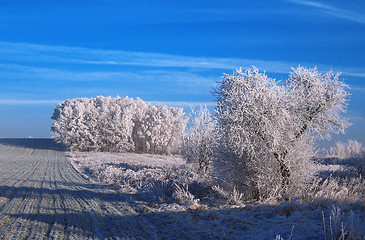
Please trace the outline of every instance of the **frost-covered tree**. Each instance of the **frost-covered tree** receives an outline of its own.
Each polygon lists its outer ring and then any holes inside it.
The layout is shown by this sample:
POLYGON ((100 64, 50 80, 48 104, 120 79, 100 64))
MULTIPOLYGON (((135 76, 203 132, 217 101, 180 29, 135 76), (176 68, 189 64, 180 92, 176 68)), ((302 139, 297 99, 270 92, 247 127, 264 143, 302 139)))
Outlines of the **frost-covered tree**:
POLYGON ((196 164, 198 173, 203 173, 207 172, 211 164, 214 157, 214 148, 216 144, 215 127, 215 123, 209 111, 206 107, 201 107, 197 113, 192 107, 189 120, 190 120, 187 128, 183 136, 183 140, 181 146, 181 153, 187 161, 196 164))
POLYGON ((169 154, 174 153, 178 153, 181 137, 186 125, 186 120, 183 116, 184 114, 182 108, 174 108, 161 105, 149 106, 143 115, 139 118, 135 119, 136 126, 135 126, 133 135, 137 152, 154 153, 160 154, 165 153, 169 154))
POLYGON ((348 143, 340 142, 336 142, 336 143, 335 147, 331 147, 328 154, 327 158, 332 158, 342 160, 353 158, 358 158, 365 154, 365 148, 360 142, 351 139, 346 142, 348 143))
POLYGON ((242 191, 250 191, 252 197, 257 198, 287 194, 291 182, 298 181, 299 175, 307 175, 298 166, 309 164, 313 137, 329 137, 331 132, 343 131, 348 125, 347 121, 339 116, 345 109, 348 94, 344 89, 348 86, 339 78, 339 74, 328 73, 324 74, 318 73, 317 69, 308 69, 301 67, 296 68, 285 83, 280 85, 276 80, 267 77, 265 73, 261 73, 254 67, 244 72, 240 69, 230 75, 225 75, 214 93, 217 98, 217 106, 215 114, 220 135, 221 163, 221 168, 226 170, 225 174, 230 182, 242 191))
POLYGON ((134 126, 133 121, 135 110, 137 106, 136 102, 142 101, 138 99, 134 100, 126 97, 127 98, 96 97, 98 98, 83 98, 69 99, 57 106, 52 117, 54 121, 52 129, 57 140, 70 148, 70 150, 89 151, 134 151, 134 144, 131 137, 132 131, 134 126))
POLYGON ((177 151, 181 136, 186 124, 186 120, 184 119, 182 109, 164 106, 154 106, 139 99, 123 98, 119 97, 115 98, 98 96, 97 98, 83 98, 69 99, 57 106, 52 117, 54 121, 52 128, 57 141, 69 147, 70 150, 87 151, 135 152, 164 153, 170 154, 177 151))
POLYGON ((330 148, 325 158, 330 159, 333 161, 337 162, 342 164, 351 166, 355 168, 360 176, 363 178, 365 175, 365 147, 359 142, 355 140, 349 140, 346 142, 336 142, 335 146, 330 148))

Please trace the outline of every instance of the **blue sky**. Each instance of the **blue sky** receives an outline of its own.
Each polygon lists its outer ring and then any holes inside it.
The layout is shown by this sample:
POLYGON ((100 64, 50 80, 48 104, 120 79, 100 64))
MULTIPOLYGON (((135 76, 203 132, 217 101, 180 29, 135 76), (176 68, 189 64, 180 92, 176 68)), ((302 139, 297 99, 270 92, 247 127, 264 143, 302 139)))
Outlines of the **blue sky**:
POLYGON ((216 81, 220 80, 223 73, 232 73, 237 67, 248 68, 253 64, 273 78, 286 79, 292 67, 300 66, 315 67, 324 72, 330 70, 341 72, 347 83, 351 85, 351 98, 347 116, 353 124, 345 136, 335 136, 333 140, 353 138, 365 143, 365 24, 365 2, 361 0, 355 1, 260 0, 256 1, 122 1, 110 0, 68 1, 46 1, 2 0, 0 7, 0 137, 50 137, 51 116, 56 105, 67 98, 104 96, 139 97, 147 101, 162 102, 172 106, 182 106, 206 104, 214 107, 214 98, 210 92, 216 81))

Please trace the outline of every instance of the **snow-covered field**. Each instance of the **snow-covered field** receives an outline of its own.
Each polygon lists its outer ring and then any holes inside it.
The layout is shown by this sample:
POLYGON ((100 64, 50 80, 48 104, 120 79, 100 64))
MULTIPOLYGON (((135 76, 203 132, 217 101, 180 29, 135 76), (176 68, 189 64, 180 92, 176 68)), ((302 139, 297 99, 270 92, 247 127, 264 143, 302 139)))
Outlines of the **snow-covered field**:
POLYGON ((189 164, 177 156, 101 153, 65 153, 52 146, 49 141, 29 140, 8 141, 0 143, 0 239, 231 239, 339 239, 342 230, 346 239, 365 239, 365 209, 363 200, 364 184, 355 177, 354 168, 336 163, 318 166, 323 174, 333 174, 332 180, 319 184, 316 194, 322 198, 302 203, 300 198, 290 202, 242 203, 237 193, 228 193, 220 189, 211 187, 211 179, 206 176, 198 176, 189 164), (335 176, 347 175, 350 180, 343 180, 346 184, 338 182, 335 176), (329 191, 337 201, 326 200, 329 191))
POLYGON ((0 140, 0 238, 5 240, 12 239, 16 240, 21 239, 110 239, 154 239, 154 231, 146 218, 138 212, 140 208, 136 201, 131 201, 127 196, 119 194, 109 187, 103 184, 98 184, 85 178, 75 170, 67 159, 64 152, 54 150, 51 140, 24 140, 4 141, 0 140))
MULTIPOLYGON (((195 174, 192 166, 188 164, 178 156, 168 156, 125 153, 89 153, 73 152, 68 154, 73 166, 79 171, 94 180, 113 185, 120 194, 129 194, 137 199, 139 203, 145 206, 148 211, 146 215, 154 225, 158 239, 261 239, 338 239, 342 236, 348 239, 365 239, 365 206, 363 200, 363 182, 357 180, 352 182, 348 179, 343 180, 346 184, 337 183, 335 177, 324 183, 318 184, 324 188, 315 191, 317 197, 308 202, 303 203, 301 199, 295 199, 290 202, 245 204, 239 201, 239 194, 227 193, 220 189, 210 187, 211 181, 209 177, 195 174), (350 188, 355 185, 360 187, 359 194, 355 196, 350 188), (327 198, 332 197, 336 199, 336 202, 327 198), (329 195, 326 191, 332 191, 329 195)), ((352 167, 336 164, 328 164, 326 165, 318 165, 318 171, 328 175, 341 173, 351 175, 353 171, 352 167)))

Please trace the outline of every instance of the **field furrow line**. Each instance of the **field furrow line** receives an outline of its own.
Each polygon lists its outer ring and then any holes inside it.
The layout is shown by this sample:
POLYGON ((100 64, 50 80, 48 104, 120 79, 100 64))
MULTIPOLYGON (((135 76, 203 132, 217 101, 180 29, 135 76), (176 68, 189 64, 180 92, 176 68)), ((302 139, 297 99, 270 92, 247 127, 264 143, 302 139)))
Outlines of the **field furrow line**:
POLYGON ((12 146, 0 144, 0 239, 153 239, 150 225, 144 217, 137 218, 138 210, 127 201, 127 197, 117 193, 109 186, 94 182, 80 174, 69 161, 65 153, 51 149, 34 148, 21 145, 12 146))

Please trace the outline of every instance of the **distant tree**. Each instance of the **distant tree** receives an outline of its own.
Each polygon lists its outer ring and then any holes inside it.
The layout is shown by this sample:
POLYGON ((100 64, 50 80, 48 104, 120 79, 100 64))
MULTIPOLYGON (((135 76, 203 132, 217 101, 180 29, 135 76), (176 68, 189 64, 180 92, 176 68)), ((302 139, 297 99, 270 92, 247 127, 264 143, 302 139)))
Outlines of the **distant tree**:
POLYGON ((365 152, 365 147, 359 142, 351 139, 346 142, 348 143, 340 142, 336 142, 335 147, 331 147, 329 151, 328 158, 332 158, 340 160, 343 160, 353 158, 360 158, 365 152))
POLYGON ((334 74, 330 72, 323 74, 318 73, 317 69, 308 69, 298 66, 293 72, 285 83, 281 85, 273 79, 267 77, 265 73, 261 73, 254 67, 243 72, 239 69, 231 75, 224 75, 223 80, 214 92, 217 99, 217 106, 215 113, 219 131, 221 155, 221 168, 226 170, 226 175, 231 183, 243 191, 250 191, 252 197, 257 198, 267 197, 273 195, 286 195, 291 184, 300 179, 304 179, 307 174, 304 169, 297 168, 310 164, 310 157, 313 146, 313 139, 317 137, 329 137, 331 132, 342 132, 349 125, 346 119, 340 118, 340 113, 345 111, 346 104, 349 94, 344 90, 348 86, 339 78, 339 74, 334 74))
POLYGON ((216 144, 215 127, 215 123, 209 111, 206 107, 201 107, 197 113, 192 107, 192 111, 190 115, 189 122, 188 126, 183 136, 183 140, 181 146, 181 153, 187 161, 196 164, 198 173, 206 173, 208 170, 213 160, 214 156, 214 149, 216 144))
POLYGON ((346 142, 336 142, 335 147, 331 147, 326 157, 327 159, 331 159, 342 164, 343 164, 354 167, 357 170, 358 174, 364 178, 365 174, 365 147, 359 142, 355 140, 349 140, 346 142))

